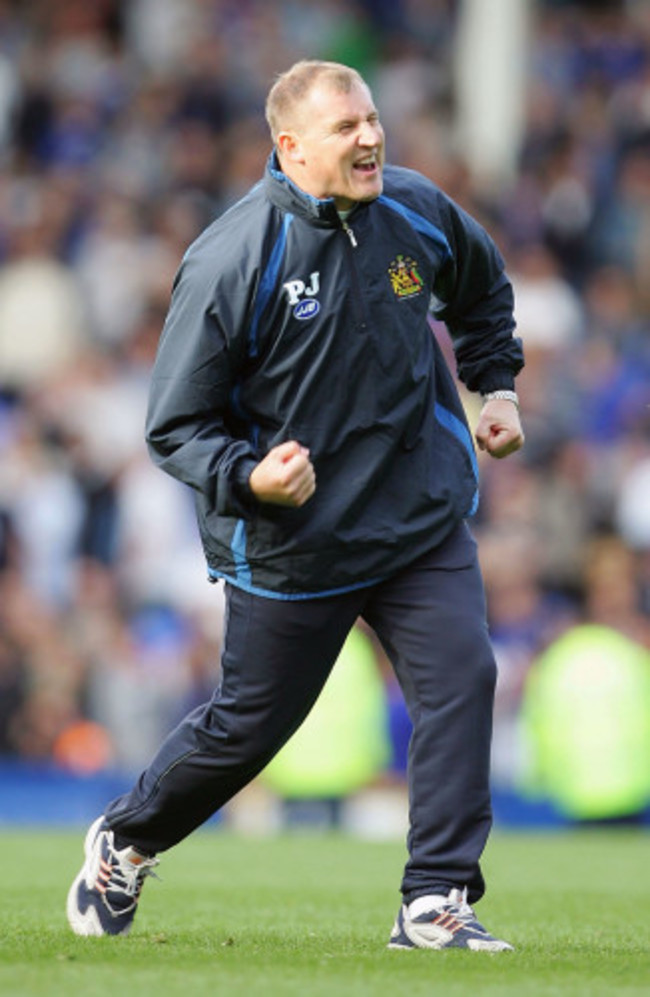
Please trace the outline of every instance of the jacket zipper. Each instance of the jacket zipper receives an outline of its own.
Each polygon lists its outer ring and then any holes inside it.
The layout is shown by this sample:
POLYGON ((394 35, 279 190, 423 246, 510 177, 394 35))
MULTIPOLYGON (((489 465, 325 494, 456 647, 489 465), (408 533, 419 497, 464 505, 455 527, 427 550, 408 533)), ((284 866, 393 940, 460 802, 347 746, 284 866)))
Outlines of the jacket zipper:
POLYGON ((345 220, 342 219, 342 226, 348 237, 353 248, 356 248, 358 244, 356 238, 352 229, 345 220))
POLYGON ((357 240, 352 229, 343 218, 341 224, 350 244, 349 253, 353 297, 358 318, 359 330, 366 331, 365 310, 363 304, 363 300, 357 267, 354 257, 354 251, 358 245, 357 240))

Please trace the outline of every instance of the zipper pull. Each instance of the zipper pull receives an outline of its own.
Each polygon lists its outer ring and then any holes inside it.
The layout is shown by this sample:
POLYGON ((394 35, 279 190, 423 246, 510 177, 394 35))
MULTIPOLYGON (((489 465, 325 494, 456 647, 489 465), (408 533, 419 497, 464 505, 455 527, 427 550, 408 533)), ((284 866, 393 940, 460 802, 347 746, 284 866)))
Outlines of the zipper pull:
POLYGON ((342 220, 342 226, 347 235, 350 240, 352 246, 356 248, 357 246, 357 242, 356 238, 352 229, 345 220, 342 220))

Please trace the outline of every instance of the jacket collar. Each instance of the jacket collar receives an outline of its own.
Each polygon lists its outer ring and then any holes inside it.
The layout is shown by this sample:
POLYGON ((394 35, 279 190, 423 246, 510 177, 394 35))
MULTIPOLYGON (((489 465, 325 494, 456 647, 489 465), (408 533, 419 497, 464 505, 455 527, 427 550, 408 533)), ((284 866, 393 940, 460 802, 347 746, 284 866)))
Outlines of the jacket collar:
POLYGON ((282 211, 303 217, 306 220, 319 227, 327 227, 340 226, 340 222, 333 198, 319 199, 303 191, 283 173, 278 162, 275 149, 268 158, 264 180, 266 193, 272 203, 282 211))

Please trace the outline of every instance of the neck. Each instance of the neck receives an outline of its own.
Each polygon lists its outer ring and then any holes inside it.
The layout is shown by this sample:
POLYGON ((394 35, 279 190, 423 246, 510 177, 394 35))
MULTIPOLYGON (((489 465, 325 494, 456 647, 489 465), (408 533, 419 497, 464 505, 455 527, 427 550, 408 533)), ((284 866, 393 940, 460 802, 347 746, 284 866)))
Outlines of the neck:
POLYGON ((291 165, 284 162, 280 153, 276 147, 275 154, 276 162, 279 169, 293 184, 306 194, 319 200, 327 200, 332 199, 339 215, 346 217, 354 208, 358 202, 352 201, 348 198, 339 198, 334 195, 323 194, 317 193, 306 184, 299 172, 291 167, 291 165))

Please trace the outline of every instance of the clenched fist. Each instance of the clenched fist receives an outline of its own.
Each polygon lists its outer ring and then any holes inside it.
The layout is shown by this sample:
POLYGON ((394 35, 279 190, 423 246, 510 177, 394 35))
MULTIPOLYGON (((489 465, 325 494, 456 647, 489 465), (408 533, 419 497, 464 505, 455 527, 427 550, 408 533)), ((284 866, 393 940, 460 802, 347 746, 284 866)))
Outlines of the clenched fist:
POLYGON ((271 449, 250 474, 249 485, 257 499, 263 502, 292 507, 301 507, 313 494, 316 487, 315 470, 309 458, 309 450, 295 441, 287 441, 271 449))
POLYGON ((517 407, 510 400, 490 400, 485 403, 481 411, 475 435, 479 449, 488 453, 493 457, 500 459, 520 449, 524 443, 524 436, 517 407))

